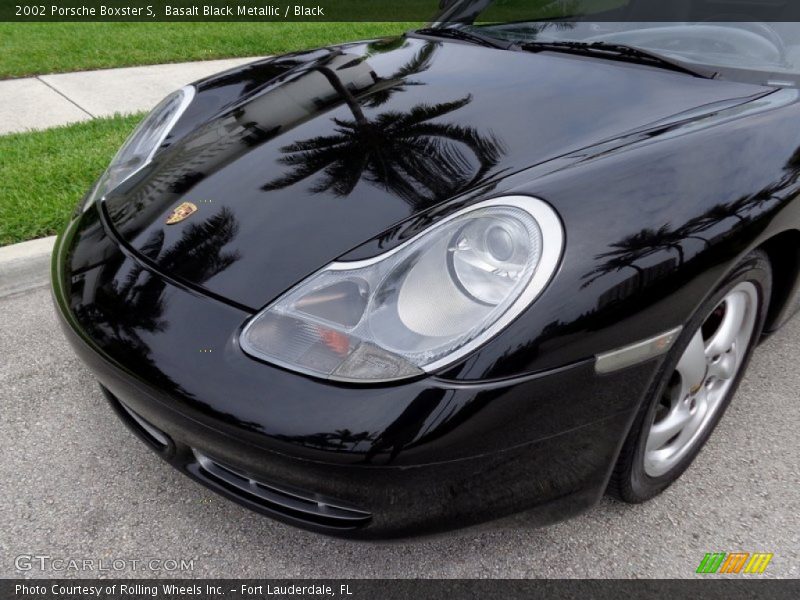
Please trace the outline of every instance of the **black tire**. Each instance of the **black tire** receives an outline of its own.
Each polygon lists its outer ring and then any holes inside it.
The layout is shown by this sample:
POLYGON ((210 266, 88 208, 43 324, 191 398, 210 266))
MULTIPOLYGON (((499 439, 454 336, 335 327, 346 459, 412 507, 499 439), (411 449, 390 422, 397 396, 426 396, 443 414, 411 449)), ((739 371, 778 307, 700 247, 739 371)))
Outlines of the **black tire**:
POLYGON ((705 444, 723 415, 736 391, 763 330, 772 287, 772 272, 768 256, 761 251, 754 251, 741 261, 713 294, 706 299, 684 328, 679 338, 671 350, 648 393, 623 445, 608 486, 607 492, 616 499, 631 503, 641 503, 659 494, 675 481, 690 465, 705 444), (695 333, 730 290, 744 281, 753 282, 758 292, 758 304, 753 334, 739 370, 729 390, 702 435, 684 457, 667 472, 657 477, 652 477, 645 472, 644 459, 646 440, 659 403, 680 359, 695 333))

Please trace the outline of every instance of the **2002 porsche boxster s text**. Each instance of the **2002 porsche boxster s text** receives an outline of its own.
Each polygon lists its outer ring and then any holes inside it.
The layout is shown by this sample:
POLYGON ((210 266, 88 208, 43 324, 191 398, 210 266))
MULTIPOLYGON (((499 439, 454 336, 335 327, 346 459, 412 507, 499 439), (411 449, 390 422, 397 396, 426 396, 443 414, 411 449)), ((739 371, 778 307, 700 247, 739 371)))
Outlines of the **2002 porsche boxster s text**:
POLYGON ((53 263, 53 295, 67 335, 121 418, 165 459, 195 479, 244 505, 292 523, 330 533, 365 537, 401 535, 465 525, 527 509, 543 523, 585 511, 606 492, 629 502, 646 501, 678 478, 699 452, 730 402, 756 344, 797 311, 800 250, 800 25, 775 23, 662 23, 533 21, 483 25, 444 23, 397 37, 272 57, 198 82, 169 96, 141 124, 82 203, 57 243, 53 263))

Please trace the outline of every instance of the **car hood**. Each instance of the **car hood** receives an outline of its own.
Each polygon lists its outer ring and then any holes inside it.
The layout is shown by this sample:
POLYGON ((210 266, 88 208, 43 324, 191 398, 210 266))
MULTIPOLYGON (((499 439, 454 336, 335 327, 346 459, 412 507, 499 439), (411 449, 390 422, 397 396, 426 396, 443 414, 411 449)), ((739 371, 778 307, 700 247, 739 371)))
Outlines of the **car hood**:
POLYGON ((765 93, 764 88, 731 82, 711 81, 650 67, 556 54, 504 51, 463 44, 401 38, 341 46, 259 62, 199 83, 197 97, 153 162, 105 200, 106 217, 126 245, 163 274, 196 289, 252 309, 259 308, 315 270, 421 211, 513 173, 678 115, 703 113, 695 109, 765 93), (182 202, 193 202, 197 211, 173 225, 165 223, 182 202))

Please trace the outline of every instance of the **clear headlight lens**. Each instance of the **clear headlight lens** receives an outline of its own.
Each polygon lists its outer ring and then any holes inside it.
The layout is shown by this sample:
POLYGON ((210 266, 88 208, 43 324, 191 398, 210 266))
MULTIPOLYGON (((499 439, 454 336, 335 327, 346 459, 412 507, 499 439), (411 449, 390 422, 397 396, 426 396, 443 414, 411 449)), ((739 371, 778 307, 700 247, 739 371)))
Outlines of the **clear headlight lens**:
POLYGON ((186 86, 168 96, 158 104, 138 126, 116 154, 106 171, 98 181, 83 207, 84 211, 95 201, 114 189, 149 163, 177 121, 194 98, 195 90, 194 86, 186 86))
POLYGON ((450 364, 493 337, 523 311, 540 294, 556 270, 563 249, 564 237, 560 220, 550 206, 535 198, 515 196, 484 201, 452 215, 391 251, 366 261, 332 263, 293 288, 249 321, 240 335, 240 346, 251 356, 298 371, 336 381, 363 382, 389 381, 431 372, 450 364))

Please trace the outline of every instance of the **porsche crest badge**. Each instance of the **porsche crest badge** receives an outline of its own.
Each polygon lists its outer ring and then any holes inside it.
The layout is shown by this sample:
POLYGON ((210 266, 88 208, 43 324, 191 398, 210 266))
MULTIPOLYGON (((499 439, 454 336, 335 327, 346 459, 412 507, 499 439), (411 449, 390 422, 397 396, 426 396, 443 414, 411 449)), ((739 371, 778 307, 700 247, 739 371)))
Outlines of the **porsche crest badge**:
POLYGON ((197 206, 191 202, 183 202, 175 208, 166 220, 166 224, 170 225, 178 223, 186 219, 198 210, 197 206))

